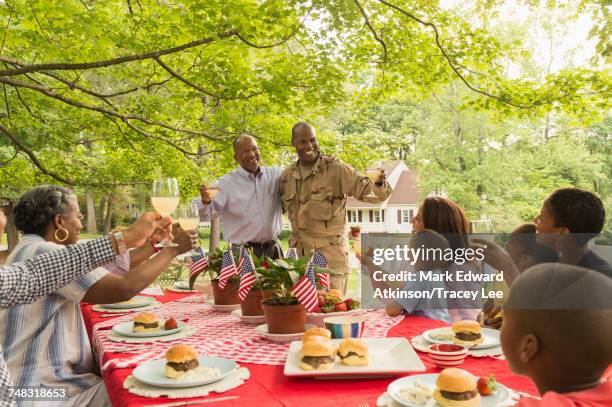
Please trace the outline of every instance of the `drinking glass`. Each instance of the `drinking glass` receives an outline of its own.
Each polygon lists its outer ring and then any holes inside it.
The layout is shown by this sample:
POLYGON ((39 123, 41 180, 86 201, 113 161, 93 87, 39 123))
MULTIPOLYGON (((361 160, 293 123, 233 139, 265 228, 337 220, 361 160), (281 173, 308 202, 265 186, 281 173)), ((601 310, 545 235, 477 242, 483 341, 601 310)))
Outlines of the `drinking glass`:
MULTIPOLYGON (((158 213, 163 216, 170 216, 178 206, 179 202, 179 195, 178 182, 176 178, 162 178, 153 181, 151 200, 153 206, 158 213)), ((170 242, 166 236, 163 241, 159 244, 159 247, 163 247, 176 246, 171 242, 170 242)))
MULTIPOLYGON (((178 211, 178 222, 183 229, 187 231, 197 231, 198 226, 199 222, 199 213, 197 205, 193 204, 185 204, 179 206, 178 211)), ((193 250, 185 254, 189 256, 194 254, 193 250)))

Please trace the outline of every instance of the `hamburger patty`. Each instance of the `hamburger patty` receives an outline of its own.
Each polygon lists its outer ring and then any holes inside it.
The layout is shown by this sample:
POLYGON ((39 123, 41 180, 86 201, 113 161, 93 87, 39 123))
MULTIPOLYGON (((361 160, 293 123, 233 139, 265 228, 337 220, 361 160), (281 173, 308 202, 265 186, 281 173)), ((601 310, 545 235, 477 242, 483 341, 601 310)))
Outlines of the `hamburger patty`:
POLYGON ((194 359, 186 362, 167 362, 167 365, 173 368, 174 370, 179 371, 186 371, 184 372, 197 368, 199 365, 198 359, 194 359))
POLYGON ((472 341, 481 338, 481 334, 480 333, 468 332, 458 332, 454 335, 459 339, 465 341, 472 341))
POLYGON ((459 401, 468 400, 475 397, 478 393, 477 389, 473 389, 475 390, 463 392, 451 392, 440 390, 440 394, 446 399, 459 401))
POLYGON ((157 322, 148 323, 138 322, 134 322, 134 327, 143 326, 141 327, 148 328, 155 328, 159 327, 159 323, 156 321, 157 322))
POLYGON ((321 365, 324 364, 333 363, 334 361, 334 357, 330 356, 303 356, 301 360, 304 363, 308 364, 312 366, 316 369, 321 365))
POLYGON ((362 357, 362 355, 357 354, 359 353, 354 352, 350 351, 352 352, 349 352, 345 355, 344 356, 339 354, 337 355, 342 359, 347 358, 351 356, 362 357))

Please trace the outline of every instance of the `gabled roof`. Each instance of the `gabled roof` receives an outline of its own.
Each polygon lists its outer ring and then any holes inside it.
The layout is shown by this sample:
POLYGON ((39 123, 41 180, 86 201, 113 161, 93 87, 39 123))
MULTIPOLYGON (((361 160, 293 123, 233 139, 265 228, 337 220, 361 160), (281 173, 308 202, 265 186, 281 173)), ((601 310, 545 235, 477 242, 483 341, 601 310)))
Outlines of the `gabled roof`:
POLYGON ((386 203, 389 205, 414 204, 418 204, 419 196, 417 185, 418 170, 407 170, 402 172, 393 192, 386 203))
MULTIPOLYGON (((403 170, 400 175, 397 182, 394 186, 393 191, 389 198, 386 201, 387 205, 418 205, 419 195, 417 185, 418 170, 403 170)), ((347 200, 347 208, 378 208, 382 206, 382 203, 377 204, 359 201, 354 198, 350 197, 347 200)), ((383 166, 387 169, 385 165, 383 166)))

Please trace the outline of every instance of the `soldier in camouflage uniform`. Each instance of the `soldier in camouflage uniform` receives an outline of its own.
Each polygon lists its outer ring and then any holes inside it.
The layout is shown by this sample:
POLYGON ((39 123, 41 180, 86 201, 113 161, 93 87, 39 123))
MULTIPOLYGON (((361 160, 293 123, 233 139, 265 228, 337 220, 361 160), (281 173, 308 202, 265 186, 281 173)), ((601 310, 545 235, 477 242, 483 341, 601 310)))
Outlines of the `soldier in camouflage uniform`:
POLYGON ((376 184, 365 176, 360 175, 350 166, 331 156, 320 153, 314 128, 309 123, 297 123, 292 130, 292 142, 299 159, 282 172, 280 187, 283 209, 287 214, 291 222, 292 230, 289 246, 297 249, 299 257, 309 255, 314 249, 325 256, 331 269, 342 274, 330 277, 331 286, 345 292, 349 272, 346 209, 346 200, 349 195, 364 202, 379 203, 388 198, 392 191, 386 180, 386 172, 382 170, 376 184))

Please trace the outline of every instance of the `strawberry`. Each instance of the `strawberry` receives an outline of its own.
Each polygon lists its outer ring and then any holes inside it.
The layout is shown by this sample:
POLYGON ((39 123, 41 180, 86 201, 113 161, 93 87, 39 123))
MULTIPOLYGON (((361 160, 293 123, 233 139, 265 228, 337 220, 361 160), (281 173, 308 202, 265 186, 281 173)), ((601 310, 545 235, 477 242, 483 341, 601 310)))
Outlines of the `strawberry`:
POLYGON ((165 321, 164 328, 166 330, 168 330, 177 329, 178 327, 177 323, 175 319, 171 317, 165 321))
POLYGON ((492 373, 487 377, 483 376, 478 379, 477 385, 478 391, 481 396, 489 396, 495 391, 496 387, 496 382, 492 373))
POLYGON ((325 298, 323 294, 319 294, 318 297, 318 305, 321 307, 325 305, 325 298))
POLYGON ((336 312, 344 312, 348 310, 347 305, 346 303, 341 302, 336 304, 335 303, 335 308, 334 308, 336 312))

